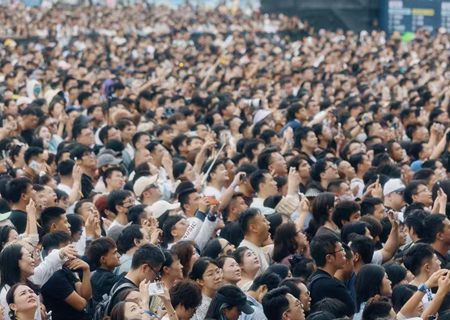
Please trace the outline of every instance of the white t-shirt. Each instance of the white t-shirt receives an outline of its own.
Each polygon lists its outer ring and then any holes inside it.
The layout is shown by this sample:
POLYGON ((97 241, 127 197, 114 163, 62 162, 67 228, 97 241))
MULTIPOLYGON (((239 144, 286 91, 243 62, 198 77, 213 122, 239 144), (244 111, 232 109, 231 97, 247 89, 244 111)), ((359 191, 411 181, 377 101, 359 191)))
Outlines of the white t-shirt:
POLYGON ((221 191, 216 188, 211 186, 207 186, 204 190, 204 192, 203 192, 205 196, 215 196, 216 199, 220 199, 223 194, 225 193, 226 189, 224 188, 223 187, 221 191))

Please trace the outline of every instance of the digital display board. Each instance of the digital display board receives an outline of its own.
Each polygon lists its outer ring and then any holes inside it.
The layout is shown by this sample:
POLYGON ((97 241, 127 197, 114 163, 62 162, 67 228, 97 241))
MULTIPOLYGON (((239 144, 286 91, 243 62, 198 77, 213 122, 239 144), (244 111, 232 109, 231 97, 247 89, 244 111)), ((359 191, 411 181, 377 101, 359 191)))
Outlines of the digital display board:
POLYGON ((450 0, 382 0, 381 9, 381 15, 380 20, 382 28, 389 33, 396 31, 403 33, 404 32, 414 31, 418 28, 426 29, 432 32, 441 27, 448 29, 450 29, 450 0))

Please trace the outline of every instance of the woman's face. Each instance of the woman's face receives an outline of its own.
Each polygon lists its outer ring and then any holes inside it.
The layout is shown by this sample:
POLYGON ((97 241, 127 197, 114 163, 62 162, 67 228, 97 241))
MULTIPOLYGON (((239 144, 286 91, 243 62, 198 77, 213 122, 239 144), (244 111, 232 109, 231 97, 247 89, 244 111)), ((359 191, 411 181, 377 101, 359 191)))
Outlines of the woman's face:
POLYGON ((228 282, 232 283, 236 283, 241 280, 241 271, 238 263, 232 258, 226 258, 225 262, 223 266, 223 278, 228 282))
POLYGON ((49 142, 51 139, 51 134, 48 128, 46 127, 42 127, 39 132, 39 138, 43 138, 44 141, 49 142))
POLYGON ((20 152, 19 152, 15 162, 16 167, 20 167, 21 168, 25 166, 24 154, 26 150, 26 148, 24 145, 22 148, 21 146, 20 152))
POLYGON ((171 265, 170 266, 170 270, 168 274, 168 275, 174 279, 178 280, 179 279, 183 279, 183 267, 179 260, 177 256, 174 256, 174 259, 171 265))
POLYGON ((194 247, 192 247, 193 253, 190 260, 190 268, 192 268, 192 267, 197 260, 198 260, 200 256, 199 255, 194 247))
POLYGON ((142 301, 141 300, 141 297, 139 291, 135 290, 131 290, 126 297, 126 300, 132 300, 138 302, 142 301))
POLYGON ((16 311, 25 312, 30 310, 37 309, 38 305, 38 297, 32 289, 25 285, 21 285, 17 287, 14 293, 14 303, 10 304, 10 309, 16 311))
POLYGON ((224 319, 231 320, 236 320, 240 317, 241 313, 237 307, 235 305, 233 308, 229 309, 225 308, 222 310, 224 317, 224 319))
POLYGON ((243 265, 240 267, 247 273, 251 273, 260 268, 260 263, 258 258, 255 253, 251 250, 248 250, 244 252, 243 261, 243 265))
POLYGON ((12 229, 11 228, 8 239, 8 243, 14 242, 18 240, 19 238, 19 236, 16 230, 12 229))
POLYGON ((194 170, 193 169, 192 165, 189 163, 187 163, 186 167, 183 174, 189 181, 194 182, 196 179, 196 175, 194 170))
POLYGON ((62 113, 64 106, 60 103, 56 103, 54 106, 53 110, 52 115, 54 118, 58 119, 59 117, 62 113))
POLYGON ((227 241, 226 239, 220 238, 218 240, 220 244, 222 249, 220 254, 219 255, 219 256, 226 255, 231 255, 231 253, 235 250, 235 246, 227 241))
POLYGON ((385 274, 384 279, 383 277, 382 283, 380 295, 382 296, 389 297, 392 295, 391 282, 389 279, 387 274, 385 274))
POLYGON ((222 282, 223 276, 223 271, 219 267, 212 263, 210 263, 208 267, 206 269, 204 273, 202 278, 203 282, 203 287, 206 289, 214 291, 218 289, 222 282))
POLYGON ((7 111, 6 113, 17 115, 18 113, 18 108, 16 102, 14 100, 10 100, 8 105, 7 107, 7 111))
POLYGON ((135 302, 126 302, 125 305, 124 315, 126 320, 133 319, 141 319, 142 315, 142 309, 139 304, 138 304, 135 302))
POLYGON ((297 231, 295 238, 296 244, 297 242, 298 250, 302 251, 300 250, 302 250, 308 245, 308 241, 307 241, 306 237, 302 231, 297 226, 297 231))
POLYGON ((23 276, 28 277, 34 274, 35 262, 31 254, 27 249, 23 248, 21 250, 22 254, 22 258, 19 261, 19 267, 23 276))

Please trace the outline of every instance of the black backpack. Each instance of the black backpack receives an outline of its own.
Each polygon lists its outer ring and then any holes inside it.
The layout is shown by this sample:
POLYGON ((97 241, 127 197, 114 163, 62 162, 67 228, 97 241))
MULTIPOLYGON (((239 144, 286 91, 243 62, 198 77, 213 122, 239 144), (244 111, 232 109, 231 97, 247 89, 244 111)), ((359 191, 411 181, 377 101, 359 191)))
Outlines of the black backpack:
POLYGON ((103 300, 102 302, 101 302, 96 306, 94 314, 92 319, 95 320, 101 320, 108 316, 112 309, 111 302, 115 296, 123 289, 128 289, 126 288, 135 289, 137 287, 130 283, 124 283, 118 286, 117 282, 111 289, 110 295, 108 296, 104 295, 103 300))
POLYGON ((313 283, 320 279, 327 278, 328 278, 331 276, 320 273, 321 274, 316 274, 310 277, 308 280, 306 285, 308 290, 311 292, 313 283))

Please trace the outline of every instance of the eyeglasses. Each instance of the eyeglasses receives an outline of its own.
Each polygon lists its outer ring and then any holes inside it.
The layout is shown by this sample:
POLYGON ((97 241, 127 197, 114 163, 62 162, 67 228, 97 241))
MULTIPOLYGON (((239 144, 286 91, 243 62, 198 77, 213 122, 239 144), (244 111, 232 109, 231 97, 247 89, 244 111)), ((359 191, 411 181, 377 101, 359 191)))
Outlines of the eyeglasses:
POLYGON ((333 164, 329 166, 324 170, 326 171, 331 168, 337 170, 338 168, 336 164, 333 164))
POLYGON ((223 270, 221 268, 217 268, 215 271, 211 272, 208 272, 210 273, 204 275, 204 277, 210 277, 219 276, 223 274, 223 270))
POLYGON ((311 296, 310 293, 309 289, 308 291, 307 289, 304 295, 308 298, 311 296))
POLYGON ((332 252, 326 254, 332 254, 333 255, 339 252, 343 252, 344 254, 345 250, 344 248, 340 248, 342 249, 332 252))
POLYGON ((299 308, 302 307, 302 304, 300 300, 296 299, 294 307, 290 308, 284 312, 286 312, 286 313, 291 311, 291 310, 295 308, 299 308))
POLYGON ((150 269, 154 272, 156 276, 155 281, 160 281, 161 279, 161 271, 158 271, 158 272, 155 270, 153 268, 150 264, 147 264, 150 269))
POLYGON ((48 126, 49 127, 57 126, 59 124, 56 122, 51 122, 53 123, 49 123, 48 126))
POLYGON ((417 191, 416 195, 417 195, 423 192, 428 193, 430 193, 430 190, 428 188, 424 188, 426 189, 423 189, 419 191, 417 191))

